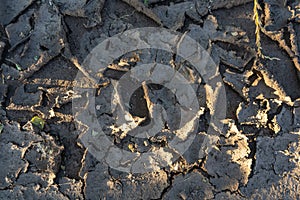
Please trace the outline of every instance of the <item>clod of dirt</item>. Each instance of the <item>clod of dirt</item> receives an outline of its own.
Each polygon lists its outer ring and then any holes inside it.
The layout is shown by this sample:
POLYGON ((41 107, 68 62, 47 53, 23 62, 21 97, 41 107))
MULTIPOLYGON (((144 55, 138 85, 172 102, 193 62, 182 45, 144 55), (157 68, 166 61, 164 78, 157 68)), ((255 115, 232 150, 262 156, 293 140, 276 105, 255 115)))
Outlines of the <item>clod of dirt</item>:
POLYGON ((41 188, 38 185, 27 187, 21 185, 17 185, 11 189, 5 190, 0 190, 0 199, 52 199, 69 200, 68 198, 61 193, 59 191, 57 187, 58 186, 51 186, 47 188, 41 188))
POLYGON ((13 103, 15 105, 32 106, 40 106, 41 104, 42 97, 42 93, 43 92, 39 91, 33 94, 31 93, 26 93, 24 89, 24 85, 23 85, 16 89, 15 94, 12 98, 11 103, 13 103))
POLYGON ((288 21, 288 20, 292 15, 292 13, 291 13, 286 5, 286 1, 276 0, 264 0, 264 4, 265 22, 265 29, 268 31, 278 31, 284 27, 285 27, 288 21))
POLYGON ((251 84, 248 89, 248 93, 249 99, 253 100, 258 99, 278 99, 279 97, 277 94, 275 89, 270 87, 266 85, 263 79, 259 77, 251 84))
POLYGON ((247 99, 248 97, 248 86, 250 82, 249 79, 249 77, 253 75, 253 72, 251 71, 246 71, 242 74, 240 74, 234 73, 227 69, 223 75, 224 76, 223 81, 233 88, 242 98, 247 99))
POLYGON ((86 28, 91 28, 101 24, 102 23, 101 12, 104 5, 105 0, 80 0, 76 1, 70 0, 54 0, 54 3, 58 6, 60 11, 65 15, 67 15, 77 17, 83 17, 88 19, 87 23, 85 25, 86 28))
POLYGON ((206 15, 207 13, 217 9, 223 8, 227 8, 228 9, 232 7, 248 3, 252 1, 253 0, 234 0, 236 1, 228 0, 214 0, 212 1, 194 1, 197 3, 195 3, 198 14, 202 16, 206 15))
POLYGON ((249 181, 246 187, 241 188, 241 192, 248 198, 257 199, 257 198, 262 199, 268 198, 277 199, 298 199, 300 196, 298 188, 300 183, 299 179, 296 177, 299 177, 299 171, 300 167, 299 162, 299 155, 300 151, 299 144, 300 138, 299 133, 287 132, 275 138, 263 137, 257 137, 257 143, 256 164, 254 170, 254 175, 249 181), (290 188, 287 191, 286 188, 290 188))
POLYGON ((213 186, 209 183, 209 179, 205 177, 200 173, 198 171, 194 170, 194 171, 186 175, 182 175, 175 176, 173 181, 172 186, 168 192, 164 194, 164 195, 162 199, 172 199, 176 200, 183 199, 210 199, 214 197, 213 190, 214 190, 213 186))
POLYGON ((267 100, 262 100, 264 101, 255 102, 251 102, 248 104, 243 103, 245 102, 240 103, 239 107, 237 110, 237 115, 239 123, 243 125, 255 125, 258 127, 265 127, 268 121, 268 111, 270 110, 269 103, 267 100))
POLYGON ((1 7, 0 8, 0 24, 5 25, 9 24, 12 20, 16 17, 24 10, 35 1, 33 0, 25 0, 21 1, 15 0, 8 1, 4 0, 1 0, 0 3, 1 7))
POLYGON ((85 188, 84 192, 87 199, 101 199, 105 198, 120 199, 158 199, 163 191, 168 185, 167 174, 163 171, 156 172, 144 174, 140 177, 139 175, 135 176, 128 174, 124 176, 124 174, 119 177, 111 176, 107 165, 102 164, 98 163, 95 167, 89 169, 89 171, 85 177, 85 188))
POLYGON ((248 140, 246 136, 240 133, 235 125, 233 120, 223 120, 225 130, 221 133, 226 137, 220 137, 219 143, 218 147, 214 147, 208 155, 204 167, 208 174, 212 176, 209 180, 212 185, 214 185, 217 191, 229 190, 233 192, 238 190, 239 186, 246 185, 248 181, 248 177, 251 171, 252 160, 247 158, 250 152, 248 145, 248 140))
POLYGON ((294 131, 300 131, 300 99, 297 99, 294 104, 294 108, 293 112, 294 116, 294 131))
MULTIPOLYGON (((26 71, 21 73, 22 79, 24 79, 30 76, 39 69, 50 60, 59 54, 61 50, 65 45, 65 34, 62 23, 62 18, 58 10, 55 6, 51 6, 47 4, 42 4, 36 14, 36 18, 34 22, 34 29, 32 32, 28 43, 17 48, 11 53, 14 61, 19 64, 21 69, 26 71)), ((18 41, 18 38, 13 38, 11 33, 12 41, 18 41)))
POLYGON ((64 177, 60 179, 59 182, 58 187, 59 185, 59 191, 61 192, 71 200, 83 200, 84 198, 82 192, 81 192, 83 184, 82 181, 78 181, 74 179, 66 178, 68 177, 64 177))
POLYGON ((199 26, 200 25, 190 24, 188 28, 188 35, 195 40, 205 49, 207 49, 209 44, 209 40, 210 30, 205 29, 199 26))
POLYGON ((31 145, 27 152, 25 156, 25 159, 29 161, 31 164, 31 171, 36 172, 34 171, 41 172, 48 172, 53 173, 54 178, 56 176, 55 175, 58 171, 60 166, 61 160, 61 159, 60 155, 63 149, 63 147, 56 145, 53 138, 47 135, 43 135, 43 141, 31 145))
POLYGON ((220 58, 223 63, 233 68, 234 69, 241 71, 245 71, 243 70, 253 57, 254 59, 254 54, 249 53, 246 55, 247 53, 244 53, 246 54, 242 56, 246 58, 242 58, 239 54, 238 56, 236 51, 227 51, 217 45, 213 45, 214 51, 215 54, 219 55, 220 58))
POLYGON ((3 189, 13 185, 28 185, 36 186, 38 183, 42 187, 46 188, 53 184, 55 176, 60 165, 60 155, 62 151, 62 147, 56 145, 52 137, 45 134, 42 136, 29 132, 20 131, 20 128, 18 124, 14 123, 15 124, 5 124, 2 134, 0 136, 0 147, 4 150, 0 152, 1 156, 0 164, 2 169, 0 175, 0 188, 3 189))
POLYGON ((271 119, 272 123, 271 128, 269 124, 269 127, 276 133, 277 133, 281 131, 286 132, 293 131, 293 116, 292 109, 284 105, 281 110, 280 113, 276 114, 272 120, 271 119))
POLYGON ((164 26, 165 26, 168 28, 175 30, 177 30, 183 27, 185 19, 185 14, 190 10, 191 10, 195 9, 194 4, 193 2, 182 2, 184 3, 180 3, 168 6, 158 6, 153 9, 153 11, 161 20, 164 26))
POLYGON ((2 54, 6 45, 3 41, 0 41, 0 58, 2 58, 2 54))
MULTIPOLYGON (((27 161, 22 160, 22 158, 24 153, 24 149, 20 148, 17 146, 11 143, 3 144, 5 143, 0 143, 1 150, 0 155, 1 159, 0 166, 2 170, 1 169, 0 178, 0 189, 4 189, 12 185, 19 175, 19 173, 26 171, 29 164, 27 161)), ((6 132, 4 131, 5 132, 1 134, 3 134, 6 132)))
MULTIPOLYGON (((0 87, 0 106, 2 102, 3 103, 4 103, 8 88, 9 87, 5 84, 1 84, 0 87)), ((0 81, 4 81, 5 80, 1 80, 0 78, 0 81)))
POLYGON ((33 28, 31 24, 30 20, 33 20, 34 15, 34 11, 32 10, 31 10, 25 14, 20 16, 18 19, 18 21, 14 23, 10 23, 5 29, 9 40, 9 43, 11 46, 10 50, 12 50, 17 47, 16 46, 29 39, 30 36, 32 32, 33 28))
POLYGON ((3 74, 5 79, 10 80, 17 80, 19 77, 19 71, 16 69, 5 64, 2 64, 0 68, 1 71, 2 69, 2 74, 3 74))
POLYGON ((240 195, 236 193, 232 193, 227 191, 228 192, 221 192, 215 195, 214 199, 219 200, 229 199, 232 200, 242 200, 244 199, 247 200, 241 196, 240 195))

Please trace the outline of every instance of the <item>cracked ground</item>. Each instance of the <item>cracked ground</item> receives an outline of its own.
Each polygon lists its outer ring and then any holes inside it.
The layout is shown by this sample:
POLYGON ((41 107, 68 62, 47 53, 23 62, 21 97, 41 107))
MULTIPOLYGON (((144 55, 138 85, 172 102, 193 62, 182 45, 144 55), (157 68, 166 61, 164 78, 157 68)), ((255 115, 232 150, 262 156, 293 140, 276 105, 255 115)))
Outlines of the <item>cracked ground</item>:
MULTIPOLYGON (((256 24, 253 19, 254 0, 144 0, 21 0, 0 1, 0 199, 182 199, 300 199, 300 0, 259 0, 258 16, 261 21, 260 42, 262 56, 258 55, 256 24), (119 156, 112 157, 120 168, 104 160, 98 159, 82 138, 86 130, 91 128, 78 114, 87 112, 86 106, 78 103, 84 97, 88 103, 87 92, 78 95, 76 88, 92 88, 96 91, 94 101, 97 118, 107 139, 117 148, 135 155, 170 146, 170 141, 176 137, 182 105, 174 92, 157 84, 143 84, 135 90, 128 102, 122 102, 120 95, 130 89, 123 85, 114 93, 114 88, 128 71, 132 71, 132 75, 143 76, 143 72, 136 70, 140 65, 153 62, 166 65, 179 71, 192 87, 199 103, 199 116, 193 129, 193 139, 186 151, 164 166, 145 173, 134 173, 134 168, 128 171, 122 169, 121 162, 131 162, 119 156), (223 85, 224 96, 216 96, 213 89, 195 69, 179 55, 159 49, 143 49, 133 51, 116 58, 99 73, 92 73, 82 64, 95 47, 106 39, 129 30, 145 27, 161 27, 187 35, 196 41, 210 56, 217 68, 214 72, 219 78, 212 79, 213 85, 223 85), (151 126, 153 119, 162 122, 163 130, 146 138, 132 136, 131 129, 151 126), (219 122, 222 128, 211 129, 212 117, 219 114, 212 105, 216 105, 217 110, 225 110, 225 114, 219 122), (127 111, 116 114, 112 108, 123 103, 128 106, 127 111), (165 108, 165 115, 156 114, 157 104, 165 108), (85 85, 78 86, 78 73, 82 80, 86 80, 85 85), (73 112, 76 105, 85 109, 79 112, 73 112), (173 116, 164 123, 160 120, 166 116, 173 116), (132 123, 124 128, 124 124, 127 119, 132 123), (109 103, 112 98, 116 98, 115 105, 109 103), (206 140, 213 141, 208 148, 206 140)), ((162 79, 169 74, 162 70, 150 72, 153 79, 162 79)), ((159 35, 166 44, 171 43, 165 35, 159 35)), ((100 137, 98 132, 93 130, 90 137, 100 137)), ((167 161, 168 152, 161 152, 167 161)), ((142 34, 140 41, 144 41, 142 34)))

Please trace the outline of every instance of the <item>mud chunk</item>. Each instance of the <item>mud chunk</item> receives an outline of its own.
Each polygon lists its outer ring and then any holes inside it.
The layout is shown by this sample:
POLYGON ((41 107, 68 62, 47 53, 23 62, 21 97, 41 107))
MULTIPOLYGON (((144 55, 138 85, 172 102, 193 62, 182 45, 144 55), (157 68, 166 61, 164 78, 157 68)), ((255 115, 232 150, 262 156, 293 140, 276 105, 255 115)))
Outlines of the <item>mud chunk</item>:
POLYGON ((61 192, 71 200, 80 200, 84 199, 82 194, 81 190, 83 183, 80 181, 76 181, 75 179, 71 179, 66 177, 64 177, 59 180, 59 188, 60 192, 61 192))
POLYGON ((244 59, 238 55, 239 54, 235 51, 229 51, 225 50, 217 45, 214 45, 213 47, 215 51, 215 53, 219 55, 222 62, 227 65, 231 67, 240 71, 243 71, 248 62, 251 60, 252 56, 248 57, 249 58, 244 59))
POLYGON ((236 6, 242 5, 253 1, 251 0, 234 0, 236 1, 228 0, 213 0, 212 3, 212 8, 215 9, 226 8, 228 9, 233 7, 236 6))
POLYGON ((279 97, 276 92, 276 90, 266 85, 266 84, 263 79, 259 77, 260 78, 256 79, 248 89, 248 93, 249 99, 253 100, 258 99, 265 99, 263 98, 270 99, 278 99, 279 97))
POLYGON ((42 187, 48 187, 54 182, 55 174, 58 170, 58 166, 60 165, 60 156, 62 148, 54 143, 54 139, 50 136, 46 135, 41 136, 30 132, 20 131, 20 128, 18 124, 14 123, 15 124, 5 124, 4 129, 0 137, 1 158, 0 163, 2 169, 0 173, 0 187, 6 187, 17 184, 34 186, 38 184, 42 187), (41 146, 39 152, 35 151, 37 146, 41 146))
POLYGON ((227 130, 225 137, 221 137, 219 142, 220 148, 215 147, 208 155, 207 160, 204 166, 208 174, 212 176, 210 179, 210 183, 214 185, 217 191, 228 190, 232 191, 232 192, 237 190, 240 185, 246 185, 248 181, 248 177, 250 173, 250 168, 252 160, 247 158, 250 152, 248 145, 247 139, 244 135, 240 133, 232 120, 226 120, 222 123, 224 123, 227 130))
POLYGON ((31 171, 44 172, 46 172, 57 173, 59 169, 61 161, 61 159, 60 155, 63 149, 63 147, 57 145, 54 141, 53 137, 44 134, 43 137, 43 141, 38 142, 40 143, 35 143, 31 145, 26 154, 25 157, 31 164, 31 171))
POLYGON ((92 1, 86 0, 81 0, 77 1, 71 0, 54 0, 54 2, 59 8, 63 14, 73 16, 80 17, 84 17, 88 19, 87 23, 85 25, 86 28, 91 28, 98 25, 102 23, 101 12, 102 9, 104 5, 105 0, 90 0, 92 1))
POLYGON ((237 200, 246 199, 240 196, 240 195, 228 192, 222 192, 217 194, 216 193, 215 198, 217 200, 224 200, 226 199, 237 200))
POLYGON ((163 197, 163 199, 173 199, 177 200, 182 199, 210 199, 214 197, 213 192, 213 187, 209 182, 209 180, 200 173, 198 171, 194 171, 186 175, 180 175, 176 176, 173 182, 172 187, 163 197))
MULTIPOLYGON (((86 199, 101 199, 109 197, 110 196, 106 193, 109 193, 109 189, 107 185, 107 181, 108 182, 110 177, 108 171, 108 166, 104 164, 99 163, 92 169, 84 175, 85 177, 85 183, 84 194, 86 199)), ((110 194, 113 195, 115 194, 110 194)))
POLYGON ((26 0, 22 1, 16 0, 7 1, 5 0, 1 0, 0 3, 1 7, 0 8, 0 24, 5 25, 9 24, 16 16, 30 5, 32 4, 33 0, 26 0))
POLYGON ((5 43, 1 41, 0 42, 0 59, 2 57, 2 53, 3 53, 5 47, 5 43))
POLYGON ((207 49, 208 48, 210 31, 199 26, 198 25, 190 24, 188 29, 189 29, 188 35, 195 40, 205 49, 207 49))
POLYGON ((68 200, 68 198, 59 192, 58 188, 55 186, 51 186, 48 188, 39 188, 39 186, 38 185, 33 187, 27 187, 19 185, 16 186, 12 188, 14 189, 2 190, 0 192, 0 199, 55 199, 68 200))
POLYGON ((254 169, 254 173, 253 177, 249 180, 248 184, 245 188, 241 188, 242 193, 249 198, 259 198, 290 199, 295 199, 299 198, 298 188, 296 189, 299 185, 299 180, 295 177, 299 177, 299 151, 300 153, 299 144, 299 139, 300 141, 299 133, 287 132, 274 138, 264 137, 258 137, 257 141, 256 164, 254 169))
POLYGON ((0 188, 3 189, 13 184, 15 180, 16 180, 20 173, 26 171, 29 164, 27 161, 23 160, 24 149, 17 146, 12 143, 6 143, 6 144, 1 142, 0 145, 0 150, 1 148, 0 155, 0 169, 1 167, 0 176, 0 188))
POLYGON ((265 11, 264 9, 265 15, 265 27, 267 31, 277 31, 286 26, 286 24, 288 20, 291 16, 292 14, 286 6, 286 2, 285 1, 277 0, 264 0, 264 4, 265 11))
POLYGON ((39 185, 43 188, 46 188, 51 186, 54 182, 55 175, 52 173, 40 173, 26 172, 28 173, 24 173, 20 174, 20 175, 15 183, 17 185, 23 185, 29 187, 33 187, 37 185, 39 185))
POLYGON ((225 83, 226 83, 234 89, 239 95, 245 99, 249 98, 247 93, 248 91, 248 87, 246 87, 250 84, 249 77, 254 73, 250 71, 246 71, 242 74, 240 74, 234 73, 227 69, 223 75, 224 77, 223 79, 225 83))
POLYGON ((268 121, 268 111, 270 110, 269 103, 267 100, 263 100, 263 101, 254 102, 250 102, 248 105, 244 103, 245 102, 240 103, 239 107, 237 110, 237 115, 239 122, 243 125, 256 125, 257 127, 261 127, 266 125, 268 121))
POLYGON ((293 131, 299 131, 300 129, 300 100, 299 98, 296 102, 295 100, 294 111, 293 110, 294 118, 294 128, 295 130, 293 131))
POLYGON ((21 69, 27 71, 21 72, 22 80, 30 76, 39 69, 50 60, 59 54, 61 50, 65 45, 65 33, 63 29, 62 19, 60 14, 58 10, 54 5, 50 6, 49 4, 42 4, 36 14, 36 18, 34 22, 34 29, 28 42, 25 46, 21 46, 13 51, 14 56, 13 60, 20 65, 21 69))
POLYGON ((5 84, 1 84, 0 87, 0 106, 2 102, 3 103, 5 99, 7 92, 7 88, 9 87, 5 84))
MULTIPOLYGON (((167 181, 167 174, 163 171, 144 174, 135 176, 128 174, 123 178, 119 179, 116 177, 111 177, 108 170, 108 166, 103 164, 98 163, 93 170, 91 170, 85 175, 86 179, 85 198, 90 199, 102 199, 106 198, 119 199, 158 199, 163 190, 168 186, 167 181)), ((124 173, 122 173, 121 177, 124 177, 124 173)))
POLYGON ((24 132, 20 131, 19 125, 15 123, 11 124, 4 124, 4 128, 0 136, 0 150, 1 148, 0 155, 1 159, 0 160, 0 188, 4 188, 14 184, 18 176, 26 171, 29 164, 24 158, 24 155, 27 149, 31 144, 32 142, 37 141, 39 137, 29 132, 24 132))
POLYGON ((184 3, 180 3, 168 6, 158 6, 153 9, 153 11, 161 20, 163 24, 167 27, 171 29, 176 30, 180 29, 184 24, 185 16, 185 14, 187 11, 195 9, 194 4, 193 2, 182 2, 184 3))
POLYGON ((143 176, 133 176, 131 179, 124 181, 121 182, 123 186, 122 194, 121 199, 151 199, 151 198, 155 199, 159 199, 164 189, 169 185, 168 182, 167 174, 163 171, 161 169, 161 171, 144 174, 143 176))
POLYGON ((30 146, 32 142, 36 142, 40 140, 41 138, 40 136, 35 134, 31 132, 27 132, 23 131, 20 130, 20 125, 17 123, 15 122, 11 124, 6 123, 5 125, 4 123, 4 129, 1 135, 0 136, 0 141, 3 143, 12 143, 17 145, 21 147, 28 147, 30 146))
POLYGON ((2 69, 2 74, 4 75, 5 79, 10 80, 17 80, 19 77, 19 71, 16 69, 5 64, 2 64, 0 68, 1 71, 2 69))
POLYGON ((24 85, 23 85, 16 89, 15 94, 12 98, 12 103, 16 105, 31 106, 39 106, 41 102, 42 97, 42 93, 43 92, 39 91, 35 93, 26 93, 24 90, 24 85))
POLYGON ((277 133, 281 131, 286 132, 292 131, 293 127, 293 116, 292 109, 286 106, 283 106, 281 110, 278 114, 276 114, 272 120, 272 127, 269 127, 273 129, 275 133, 277 133))
POLYGON ((9 24, 5 29, 8 36, 9 42, 12 48, 16 47, 16 45, 20 43, 30 36, 31 33, 33 28, 30 24, 31 17, 32 19, 34 15, 33 13, 33 9, 25 14, 20 16, 17 22, 9 24))

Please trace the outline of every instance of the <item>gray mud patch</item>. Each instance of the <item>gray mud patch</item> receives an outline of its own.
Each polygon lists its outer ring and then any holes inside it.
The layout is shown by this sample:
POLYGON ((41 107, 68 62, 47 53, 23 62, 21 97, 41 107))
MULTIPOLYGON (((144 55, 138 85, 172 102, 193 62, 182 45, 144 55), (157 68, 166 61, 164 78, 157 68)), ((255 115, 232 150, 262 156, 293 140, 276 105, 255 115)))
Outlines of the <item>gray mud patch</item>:
MULTIPOLYGON (((299 199, 300 109, 300 10, 300 1, 288 1, 266 0, 260 1, 261 37, 262 52, 273 59, 264 59, 258 56, 255 41, 255 24, 253 20, 253 1, 216 0, 212 1, 126 0, 77 0, 6 1, 0 0, 0 177, 0 199, 199 199, 299 199), (131 51, 119 56, 103 67, 103 71, 92 73, 83 62, 94 48, 106 39, 133 29, 144 27, 163 27, 193 38, 209 55, 217 68, 210 71, 209 81, 195 70, 192 63, 174 52, 148 48, 131 51), (138 68, 148 63, 154 63, 158 66, 165 65, 177 71, 191 86, 199 105, 197 123, 186 127, 193 129, 193 140, 183 154, 175 154, 170 147, 180 127, 181 110, 188 109, 178 96, 188 90, 175 91, 158 84, 142 83, 133 79, 125 85, 121 81, 129 74, 133 77, 151 77, 156 80, 162 80, 169 75, 167 68, 159 67, 149 71, 138 68), (74 107, 79 106, 89 116, 89 90, 95 91, 93 108, 96 114, 95 121, 103 127, 104 136, 95 128, 87 140, 82 140, 85 131, 96 127, 85 124, 84 118, 75 118, 81 113, 73 113, 74 107), (98 159, 94 152, 102 148, 94 142, 100 138, 109 141, 110 146, 133 156, 127 157, 115 153, 112 160, 98 159), (139 155, 167 148, 151 160, 144 159, 144 166, 135 164, 145 158, 139 155), (213 105, 217 105, 227 112, 216 125, 211 128, 214 119, 220 116, 213 105), (157 134, 144 130, 152 130, 154 120, 161 128, 157 134), (224 85, 224 96, 218 96, 214 91, 224 85), (140 84, 127 99, 126 93, 134 86, 140 84), (154 168, 155 170, 142 173, 135 172, 154 168), (82 93, 77 93, 76 88, 87 89, 82 93), (95 145, 87 149, 85 141, 95 145), (82 75, 82 83, 76 79, 78 74, 82 75), (134 164, 127 172, 128 163, 134 164), (163 108, 162 114, 156 111, 163 108)), ((128 44, 137 46, 146 41, 148 34, 136 36, 136 41, 128 44)), ((162 38, 166 46, 174 41, 159 34, 151 40, 162 38)), ((184 51, 190 53, 195 48, 191 45, 184 51)), ((186 101, 191 100, 192 96, 186 96, 186 101)))

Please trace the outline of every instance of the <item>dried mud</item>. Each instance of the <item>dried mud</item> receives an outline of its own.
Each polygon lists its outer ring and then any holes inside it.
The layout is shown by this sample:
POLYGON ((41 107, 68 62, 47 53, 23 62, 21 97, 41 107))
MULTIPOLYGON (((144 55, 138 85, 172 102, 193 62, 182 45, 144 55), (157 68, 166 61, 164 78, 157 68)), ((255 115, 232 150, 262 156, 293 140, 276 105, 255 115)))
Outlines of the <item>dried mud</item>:
MULTIPOLYGON (((263 54, 275 59, 262 58, 256 55, 255 36, 255 25, 253 19, 253 1, 209 0, 186 1, 152 0, 145 2, 137 0, 64 0, 32 0, 14 1, 0 0, 0 199, 300 199, 300 12, 300 2, 296 0, 261 0, 259 14, 262 21, 261 44, 263 54), (178 100, 171 91, 156 85, 145 85, 136 90, 129 103, 128 116, 141 127, 151 124, 151 118, 160 119, 151 103, 160 104, 166 109, 166 115, 174 117, 163 131, 144 140, 127 135, 126 130, 122 128, 122 116, 117 123, 109 103, 113 95, 117 96, 128 89, 124 85, 120 93, 113 93, 113 83, 118 81, 126 72, 138 65, 153 62, 170 65, 177 69, 186 66, 181 72, 196 92, 200 107, 198 127, 194 134, 194 139, 187 151, 171 164, 156 171, 138 174, 116 170, 90 153, 81 139, 84 126, 76 117, 78 113, 72 113, 72 106, 80 96, 73 91, 77 84, 76 77, 79 73, 90 82, 97 92, 95 102, 98 122, 108 128, 103 131, 118 148, 131 152, 147 152, 154 148, 165 147, 172 138, 172 131, 179 127, 178 100), (226 96, 219 105, 226 110, 226 115, 222 121, 222 130, 216 130, 212 136, 207 133, 211 115, 217 115, 211 105, 217 101, 214 92, 204 92, 211 89, 180 56, 161 50, 146 49, 132 52, 117 59, 100 74, 92 74, 81 64, 94 47, 106 39, 130 29, 144 27, 163 27, 186 34, 198 42, 210 55, 217 67, 216 72, 222 79, 214 79, 216 85, 223 82, 226 96), (41 128, 30 122, 34 116, 38 116, 45 121, 45 126, 41 128), (208 153, 202 148, 207 138, 215 142, 208 153), (96 82, 98 76, 105 77, 104 82, 96 82)), ((152 73, 156 79, 166 76, 164 70, 152 73)), ((123 158, 115 158, 121 162, 123 158)))

